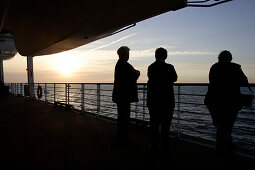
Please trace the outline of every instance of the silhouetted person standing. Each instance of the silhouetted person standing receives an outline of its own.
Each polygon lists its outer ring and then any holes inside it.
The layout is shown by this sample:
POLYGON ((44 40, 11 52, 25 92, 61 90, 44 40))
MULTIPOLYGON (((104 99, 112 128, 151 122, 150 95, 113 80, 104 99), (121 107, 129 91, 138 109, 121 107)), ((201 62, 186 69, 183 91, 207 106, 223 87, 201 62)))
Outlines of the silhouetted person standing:
POLYGON ((213 65, 212 66, 209 73, 209 83, 207 97, 208 97, 208 101, 211 107, 209 109, 212 117, 213 123, 216 129, 216 152, 218 156, 225 155, 229 155, 233 154, 232 137, 231 138, 232 129, 238 113, 242 108, 241 99, 240 86, 248 86, 248 82, 247 78, 243 72, 240 65, 232 62, 232 54, 228 51, 225 50, 220 53, 218 57, 218 62, 213 65))
POLYGON ((150 117, 150 123, 151 145, 151 150, 157 150, 160 146, 163 151, 167 151, 169 148, 169 137, 170 127, 173 115, 175 105, 173 85, 176 80, 177 82, 177 75, 173 65, 165 63, 167 56, 167 50, 163 48, 158 48, 155 52, 156 61, 148 67, 148 73, 147 96, 147 105, 149 109, 150 117), (160 130, 160 125, 161 127, 161 133, 160 130))
POLYGON ((137 89, 137 80, 140 75, 139 71, 134 69, 132 65, 128 63, 129 57, 129 53, 130 49, 125 46, 123 46, 118 49, 117 54, 119 55, 119 59, 115 67, 114 81, 114 85, 113 90, 112 99, 117 105, 118 114, 117 123, 117 139, 119 143, 124 144, 128 141, 128 133, 130 114, 130 103, 139 101, 138 100, 137 89))

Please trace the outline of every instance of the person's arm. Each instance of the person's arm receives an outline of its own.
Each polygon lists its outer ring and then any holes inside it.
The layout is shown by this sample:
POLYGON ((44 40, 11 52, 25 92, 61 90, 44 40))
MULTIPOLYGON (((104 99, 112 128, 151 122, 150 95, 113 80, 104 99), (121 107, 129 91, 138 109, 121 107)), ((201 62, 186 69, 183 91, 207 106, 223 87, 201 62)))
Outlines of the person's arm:
POLYGON ((213 76, 214 78, 213 70, 211 66, 209 73, 209 83, 212 83, 214 79, 213 76))
POLYGON ((138 79, 140 75, 140 71, 138 70, 134 70, 134 76, 136 80, 138 79))
POLYGON ((239 68, 240 70, 239 71, 240 85, 241 86, 247 86, 252 94, 254 95, 250 85, 248 81, 248 79, 244 73, 241 68, 241 65, 239 68))
POLYGON ((128 70, 129 68, 129 73, 128 73, 131 77, 132 79, 137 80, 138 79, 140 75, 140 71, 135 69, 134 68, 131 64, 128 63, 128 68, 129 66, 128 70))
POLYGON ((173 80, 173 82, 176 82, 178 78, 178 76, 175 70, 174 65, 173 68, 172 74, 173 80))
POLYGON ((240 84, 241 86, 245 86, 250 87, 249 82, 248 84, 248 80, 246 76, 242 70, 240 65, 239 70, 239 78, 240 84))
POLYGON ((173 65, 169 64, 168 67, 167 73, 166 74, 168 75, 167 82, 171 84, 172 84, 177 81, 178 77, 174 67, 173 65))

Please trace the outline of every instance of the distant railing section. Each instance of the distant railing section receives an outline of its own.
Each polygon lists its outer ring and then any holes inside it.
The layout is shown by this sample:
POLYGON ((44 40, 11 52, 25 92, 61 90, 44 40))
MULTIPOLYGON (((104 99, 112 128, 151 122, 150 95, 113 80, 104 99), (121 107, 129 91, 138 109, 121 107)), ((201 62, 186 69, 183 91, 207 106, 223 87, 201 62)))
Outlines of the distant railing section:
MULTIPOLYGON (((61 102, 73 106, 75 110, 84 113, 92 113, 99 117, 108 117, 113 119, 117 119, 117 109, 116 104, 112 102, 112 97, 113 83, 34 83, 35 94, 35 98, 40 101, 53 104, 57 102, 61 102), (43 94, 41 98, 38 99, 37 90, 40 85, 42 88, 43 94)), ((173 119, 171 127, 171 131, 175 132, 177 136, 186 135, 200 138, 214 142, 215 140, 215 131, 208 111, 203 102, 207 89, 208 83, 176 83, 174 86, 176 107, 175 108, 173 119)), ((233 136, 235 143, 244 148, 255 151, 255 110, 254 106, 250 108, 243 108, 240 112, 233 131, 233 136)), ((143 122, 148 122, 150 118, 146 102, 147 98, 147 84, 143 83, 138 83, 138 92, 139 102, 131 104, 131 118, 143 122)), ((25 94, 24 87, 25 83, 9 83, 9 88, 10 92, 16 95, 24 96, 25 94)), ((244 88, 242 90, 243 93, 249 93, 248 89, 244 88)), ((254 90, 255 84, 252 84, 253 92, 254 90)))

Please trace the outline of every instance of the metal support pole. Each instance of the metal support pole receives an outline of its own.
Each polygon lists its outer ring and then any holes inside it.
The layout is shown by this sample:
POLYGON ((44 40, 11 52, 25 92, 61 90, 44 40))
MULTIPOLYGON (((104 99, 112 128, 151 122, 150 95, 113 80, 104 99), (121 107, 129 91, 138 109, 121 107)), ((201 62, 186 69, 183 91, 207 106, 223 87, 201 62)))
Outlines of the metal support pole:
POLYGON ((82 82, 81 87, 81 112, 84 112, 85 111, 84 104, 84 85, 82 82))
POLYGON ((33 56, 27 56, 27 71, 28 81, 29 91, 29 95, 30 99, 31 99, 35 98, 34 91, 34 81, 33 66, 33 56))
POLYGON ((97 117, 99 115, 100 111, 100 85, 98 82, 97 87, 97 117))

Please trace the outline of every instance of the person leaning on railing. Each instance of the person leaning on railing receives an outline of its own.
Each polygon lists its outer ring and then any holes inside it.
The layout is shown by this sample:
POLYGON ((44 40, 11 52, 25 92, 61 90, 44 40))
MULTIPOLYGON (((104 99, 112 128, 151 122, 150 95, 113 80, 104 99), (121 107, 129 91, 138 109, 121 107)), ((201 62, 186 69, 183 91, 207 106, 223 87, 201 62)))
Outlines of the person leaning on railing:
POLYGON ((233 155, 234 151, 231 133, 232 133, 232 129, 238 113, 242 107, 242 102, 240 90, 240 86, 249 86, 248 80, 242 70, 240 65, 232 62, 232 54, 228 51, 225 50, 220 53, 218 57, 218 62, 213 65, 210 69, 209 76, 209 82, 208 91, 206 95, 205 102, 208 108, 212 118, 214 127, 216 128, 216 152, 218 156, 228 156, 233 155))
POLYGON ((177 80, 178 77, 173 65, 165 62, 167 58, 167 50, 163 48, 158 48, 155 52, 155 59, 157 60, 148 67, 148 73, 147 96, 147 105, 149 110, 150 116, 150 125, 151 147, 151 151, 155 151, 160 150, 164 152, 169 152, 169 136, 171 121, 172 121, 175 104, 173 85, 177 80))

